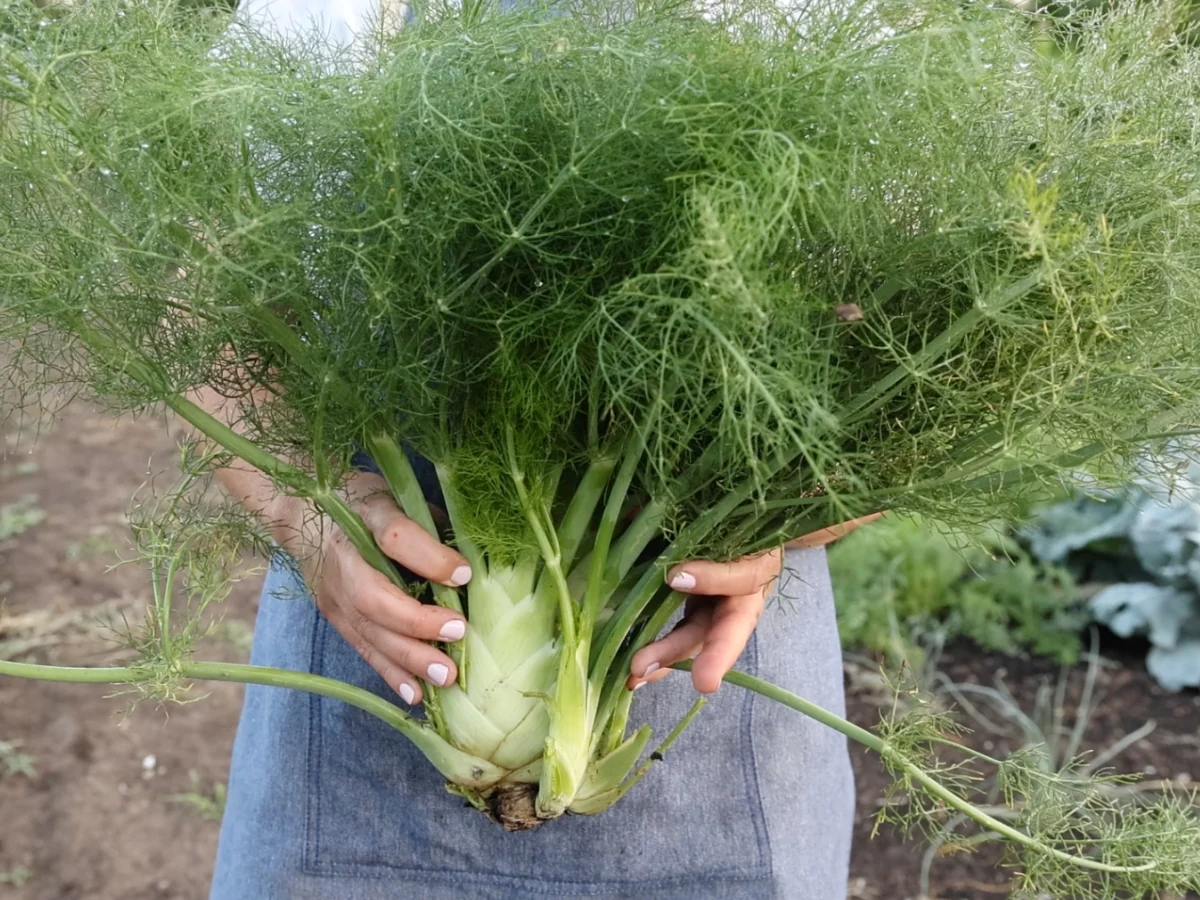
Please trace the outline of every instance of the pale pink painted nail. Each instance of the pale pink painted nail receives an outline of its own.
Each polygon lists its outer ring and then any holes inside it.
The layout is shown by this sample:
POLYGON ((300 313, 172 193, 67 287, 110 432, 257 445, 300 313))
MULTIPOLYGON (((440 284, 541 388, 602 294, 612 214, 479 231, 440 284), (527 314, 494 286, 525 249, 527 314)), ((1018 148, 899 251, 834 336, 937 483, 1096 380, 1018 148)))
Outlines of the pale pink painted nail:
POLYGON ((413 704, 415 699, 415 690, 408 684, 404 683, 399 686, 398 692, 403 701, 407 704, 413 704))
POLYGON ((448 667, 439 663, 434 663, 429 666, 427 670, 428 680, 437 685, 442 686, 447 682, 449 673, 448 667))
POLYGON ((651 662, 644 670, 642 677, 646 678, 663 667, 657 662, 651 662))
POLYGON ((443 641, 456 641, 462 639, 465 634, 465 622, 460 619, 456 619, 447 622, 443 625, 438 635, 439 639, 443 641))
POLYGON ((472 576, 471 566, 463 565, 456 568, 452 573, 449 580, 450 585, 457 587, 464 585, 469 582, 472 576))
POLYGON ((690 590, 696 586, 696 580, 694 576, 686 572, 679 572, 669 580, 669 586, 677 590, 690 590))

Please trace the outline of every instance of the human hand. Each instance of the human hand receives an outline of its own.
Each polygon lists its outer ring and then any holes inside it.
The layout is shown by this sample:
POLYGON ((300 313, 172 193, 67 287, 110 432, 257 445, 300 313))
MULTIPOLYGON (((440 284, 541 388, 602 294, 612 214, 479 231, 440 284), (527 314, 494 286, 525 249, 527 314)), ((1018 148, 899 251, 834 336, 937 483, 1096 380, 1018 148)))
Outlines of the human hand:
MULTIPOLYGON (((627 687, 634 689, 666 677, 672 664, 693 657, 692 684, 701 693, 713 693, 741 654, 765 608, 765 601, 782 568, 783 550, 778 550, 725 563, 694 561, 675 566, 667 574, 667 582, 676 590, 691 595, 686 604, 684 618, 669 634, 639 650, 633 657, 627 687)), ((788 543, 786 547, 809 548, 823 546, 882 516, 880 512, 816 531, 788 543)))
POLYGON ((671 568, 667 573, 667 582, 675 590, 688 594, 684 617, 670 633, 638 651, 631 661, 631 673, 626 685, 633 690, 666 677, 671 664, 694 657, 691 682, 699 693, 713 693, 743 651, 765 607, 766 598, 782 569, 783 550, 777 549, 730 562, 690 561, 671 568))
MULTIPOLYGON (((361 556, 341 530, 303 501, 287 497, 274 517, 272 529, 281 546, 297 560, 319 610, 360 655, 408 705, 422 702, 421 678, 439 686, 451 684, 458 674, 453 660, 429 643, 458 641, 465 635, 466 623, 461 613, 418 601, 393 584, 361 556)), ((398 508, 381 476, 359 472, 346 484, 346 499, 364 521, 383 553, 420 577, 456 588, 468 582, 472 573, 465 558, 437 540, 398 508)))

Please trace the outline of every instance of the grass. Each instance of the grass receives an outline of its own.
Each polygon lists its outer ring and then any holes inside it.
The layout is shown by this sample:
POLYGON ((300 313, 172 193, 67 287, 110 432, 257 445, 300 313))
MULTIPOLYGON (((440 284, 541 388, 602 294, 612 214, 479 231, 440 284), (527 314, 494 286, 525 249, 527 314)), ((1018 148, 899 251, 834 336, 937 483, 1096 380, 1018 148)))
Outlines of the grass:
POLYGON ((39 469, 39 464, 33 460, 26 460, 18 463, 6 464, 0 467, 0 480, 5 480, 13 478, 28 476, 36 473, 39 469))
MULTIPOLYGON (((1086 655, 1087 666, 1082 675, 1065 668, 1056 679, 1044 678, 1031 702, 1023 704, 999 675, 993 685, 954 682, 940 671, 934 677, 934 696, 951 701, 981 733, 983 747, 991 754, 993 743, 1002 747, 1005 759, 1019 759, 1050 777, 1060 777, 1065 782, 1091 782, 1117 806, 1140 805, 1155 794, 1176 796, 1196 805, 1200 800, 1188 781, 1167 779, 1140 781, 1109 780, 1111 763, 1136 743, 1150 736, 1156 726, 1153 720, 1101 747, 1088 748, 1085 736, 1095 713, 1103 705, 1101 669, 1113 667, 1093 651, 1086 655)), ((934 836, 921 861, 921 897, 931 896, 931 870, 936 860, 966 845, 974 846, 994 840, 996 836, 981 832, 965 841, 954 832, 967 822, 961 815, 948 818, 941 834, 934 836)), ((1004 817, 1012 813, 1002 805, 1004 788, 998 779, 984 786, 991 813, 1004 817)))

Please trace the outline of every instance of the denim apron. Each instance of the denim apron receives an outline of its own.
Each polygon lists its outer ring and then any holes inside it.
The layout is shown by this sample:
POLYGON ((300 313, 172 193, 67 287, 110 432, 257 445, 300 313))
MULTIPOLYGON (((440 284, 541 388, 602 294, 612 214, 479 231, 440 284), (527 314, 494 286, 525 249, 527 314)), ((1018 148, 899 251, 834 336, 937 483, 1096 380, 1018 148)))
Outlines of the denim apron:
MULTIPOLYGON (((759 696, 725 684, 670 751, 622 801, 598 816, 569 815, 527 832, 508 834, 448 791, 432 765, 396 731, 368 714, 331 699, 265 686, 248 686, 237 734, 210 900, 519 900, 523 898, 630 898, 634 900, 842 900, 845 896, 855 798, 846 742, 838 733, 759 696)), ((738 666, 842 715, 844 706, 840 649, 824 550, 789 550, 783 575, 738 666)), ((399 703, 399 699, 325 620, 289 567, 275 564, 267 574, 255 631, 252 663, 337 677, 399 703)), ((320 21, 330 38, 348 43, 371 15, 362 0, 243 0, 241 16, 263 29, 320 21)), ((688 675, 677 673, 635 694, 630 727, 648 723, 655 731, 647 752, 675 725, 696 698, 688 675)), ((437 483, 424 478, 427 495, 435 496, 437 483)))
MULTIPOLYGON (((599 897, 644 900, 841 900, 845 895, 855 797, 846 744, 838 733, 755 694, 724 684, 662 761, 620 803, 596 816, 569 815, 527 832, 508 834, 448 791, 432 765, 399 734, 370 715, 334 700, 271 687, 248 686, 236 740, 211 899, 216 900, 496 900, 599 897)), ((843 710, 841 658, 824 552, 816 549, 789 551, 784 577, 738 665, 840 714, 843 710)), ((266 578, 251 661, 343 679, 398 703, 396 696, 315 609, 286 567, 275 566, 266 578)), ((696 698, 687 674, 676 673, 635 693, 630 725, 650 724, 661 740, 696 698)))

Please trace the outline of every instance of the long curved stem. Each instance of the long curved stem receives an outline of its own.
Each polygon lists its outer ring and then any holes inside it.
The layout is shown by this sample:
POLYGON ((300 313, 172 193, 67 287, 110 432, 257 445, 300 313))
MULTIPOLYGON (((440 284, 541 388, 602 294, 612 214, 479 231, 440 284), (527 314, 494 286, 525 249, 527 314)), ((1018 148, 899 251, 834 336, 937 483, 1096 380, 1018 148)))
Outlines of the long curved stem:
MULTIPOLYGON (((180 664, 172 674, 184 679, 251 684, 294 689, 339 700, 364 711, 393 727, 414 743, 449 780, 470 787, 484 787, 502 780, 504 772, 489 762, 459 750, 398 707, 368 690, 339 680, 305 672, 247 664, 193 661, 180 664)), ((24 663, 0 660, 0 675, 55 682, 101 684, 134 684, 152 681, 156 676, 153 669, 133 667, 72 667, 24 663)))
MULTIPOLYGON (((486 786, 500 780, 503 774, 490 763, 458 750, 394 705, 367 690, 334 679, 303 672, 253 665, 210 662, 187 662, 178 667, 177 674, 183 678, 274 686, 296 689, 341 700, 384 721, 413 741, 445 776, 462 785, 486 786)), ((917 766, 899 756, 887 742, 871 732, 787 690, 735 669, 724 676, 724 681, 759 694, 807 716, 843 734, 882 756, 933 796, 995 834, 1077 867, 1112 874, 1146 871, 1157 867, 1153 862, 1135 866, 1118 866, 1089 859, 1054 848, 1011 826, 954 793, 917 766)), ((117 684, 145 682, 154 679, 152 670, 129 667, 100 668, 51 666, 0 660, 0 675, 56 682, 117 684)), ((676 670, 691 671, 690 660, 672 665, 676 670)))
MULTIPOLYGON (((877 735, 785 689, 734 669, 724 677, 724 681, 759 694, 805 715, 843 734, 875 752, 903 772, 930 794, 987 829, 1005 838, 1077 867, 1113 874, 1147 871, 1157 867, 1153 862, 1135 866, 1123 866, 1108 864, 1069 853, 1050 846, 998 819, 951 791, 923 770, 897 754, 889 744, 877 735)), ((682 671, 691 671, 690 660, 671 666, 682 671)))

